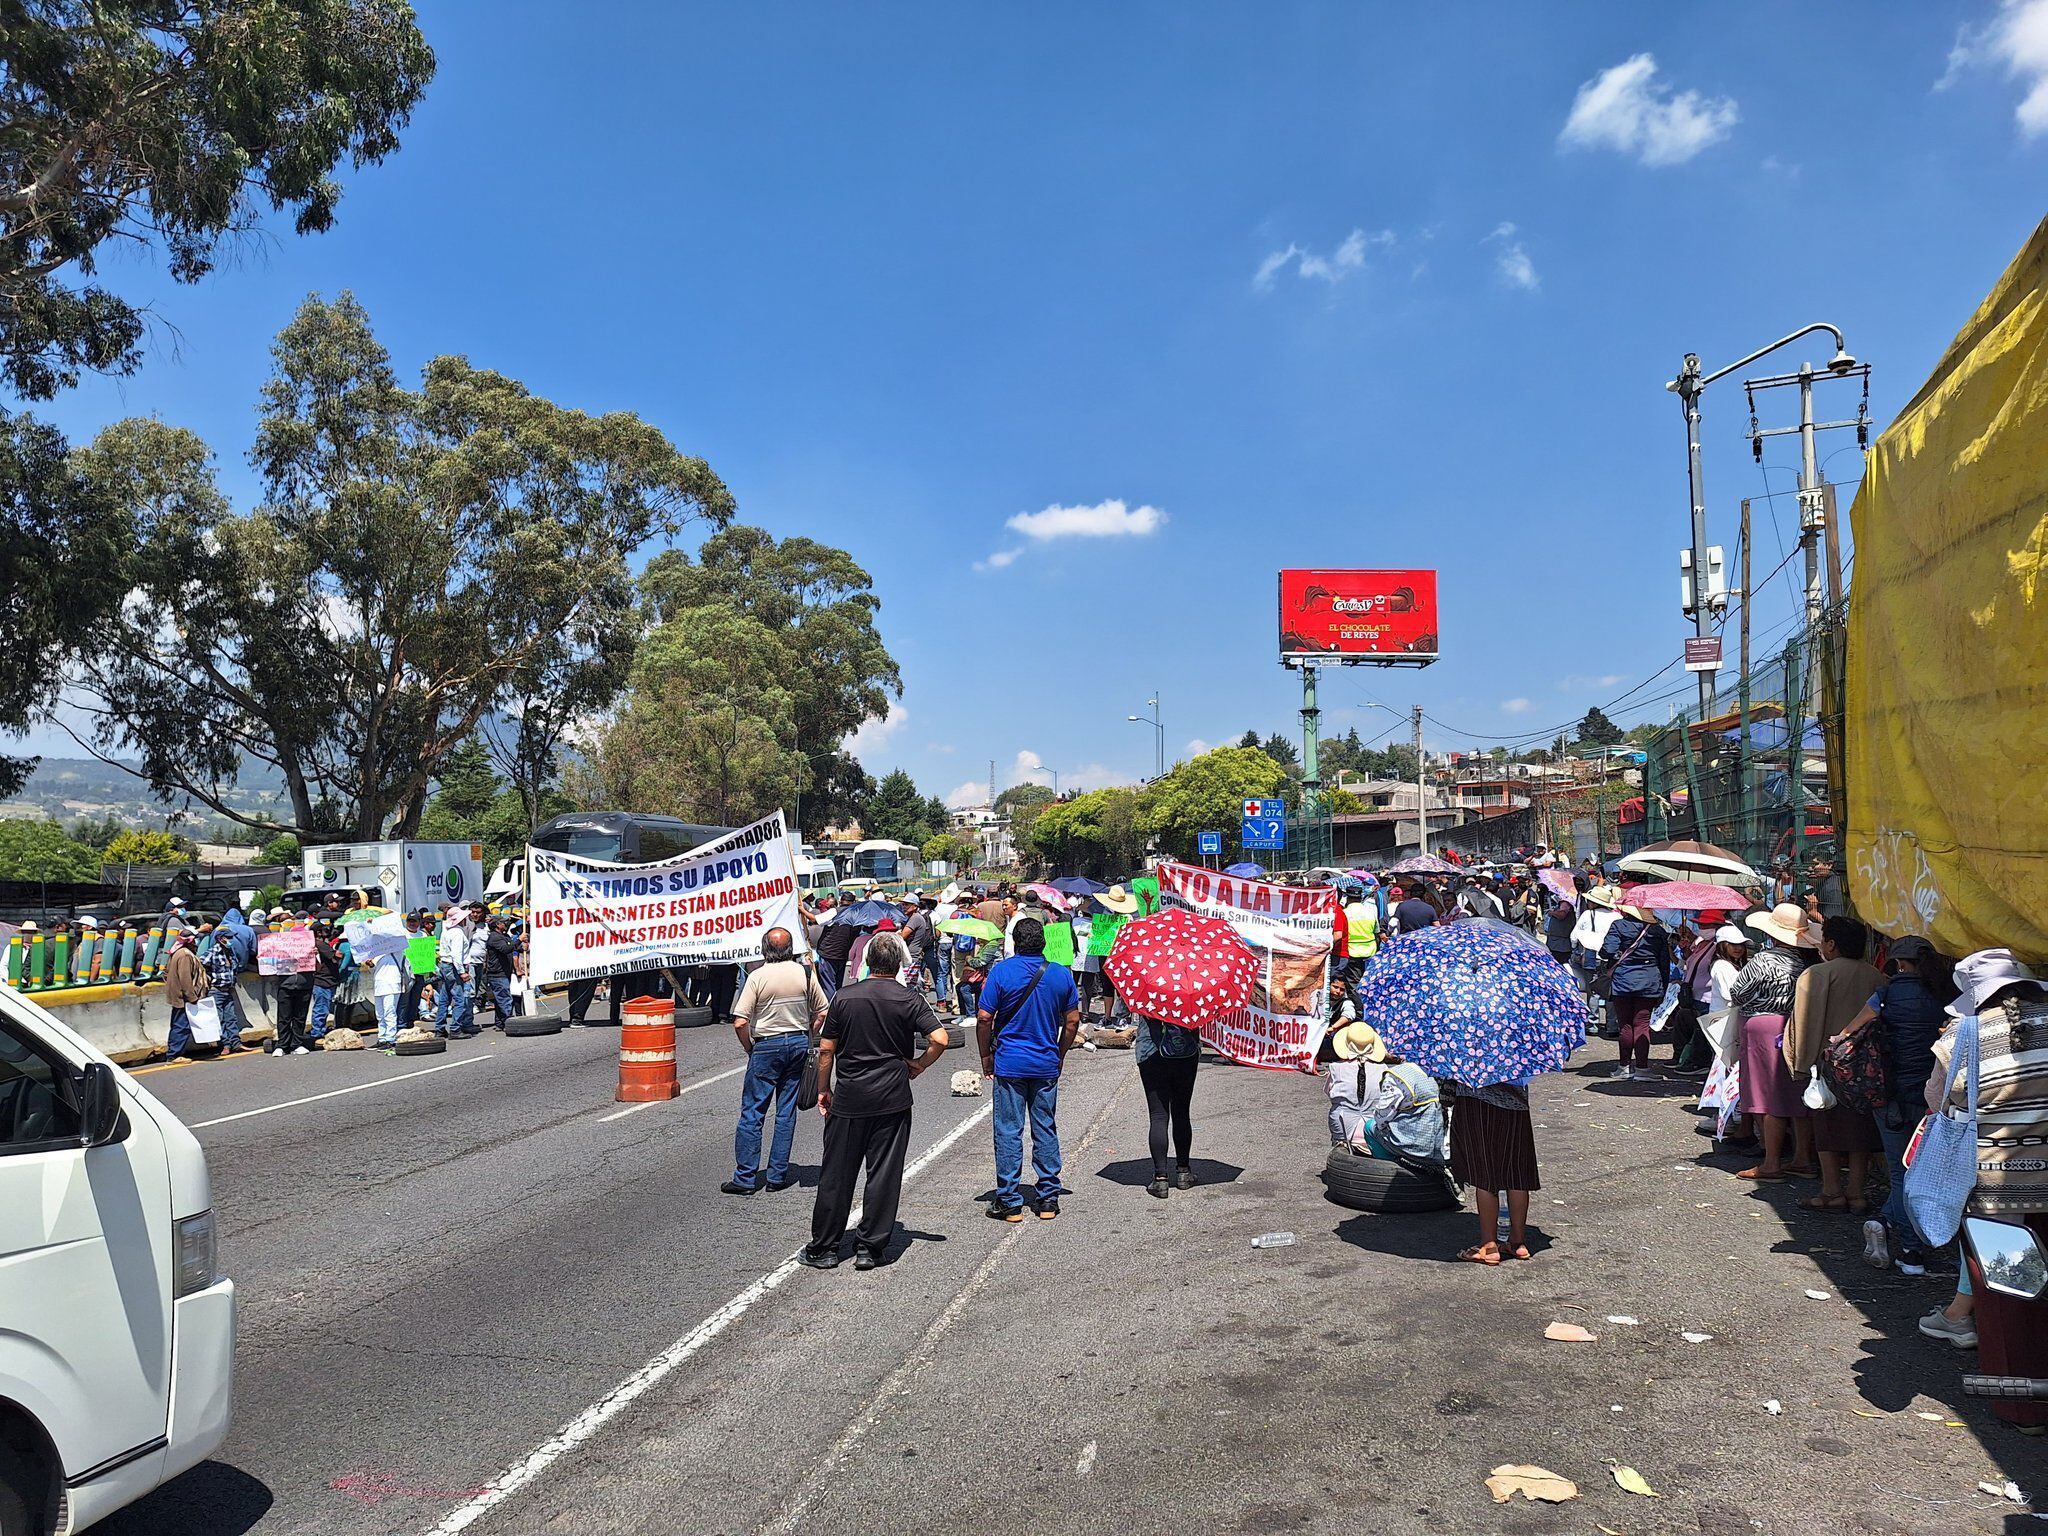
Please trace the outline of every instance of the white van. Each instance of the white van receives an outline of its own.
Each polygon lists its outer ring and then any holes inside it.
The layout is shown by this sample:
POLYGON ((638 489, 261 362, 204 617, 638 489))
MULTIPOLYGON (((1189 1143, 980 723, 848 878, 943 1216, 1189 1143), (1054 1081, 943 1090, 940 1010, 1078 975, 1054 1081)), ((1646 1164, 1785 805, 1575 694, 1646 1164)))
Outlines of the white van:
POLYGON ((167 1108, 52 1014, 0 983, 0 1534, 34 1536, 81 1530, 208 1457, 227 1433, 232 1402, 235 1302, 233 1282, 218 1276, 208 1173, 199 1142, 167 1108))

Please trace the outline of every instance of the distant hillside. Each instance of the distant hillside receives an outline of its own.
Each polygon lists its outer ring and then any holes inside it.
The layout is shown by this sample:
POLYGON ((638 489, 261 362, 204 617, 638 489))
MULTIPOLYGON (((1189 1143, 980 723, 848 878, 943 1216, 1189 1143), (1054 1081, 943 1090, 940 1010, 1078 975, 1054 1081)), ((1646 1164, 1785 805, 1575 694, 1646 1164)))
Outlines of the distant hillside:
MULTIPOLYGON (((0 806, 0 817, 52 817, 66 821, 87 816, 111 816, 136 825, 162 825, 166 816, 181 807, 159 803, 143 780, 132 773, 94 759, 44 756, 20 792, 0 806)), ((257 773, 246 764, 227 799, 235 808, 252 814, 266 809, 282 816, 282 778, 273 773, 257 773)), ((214 821, 213 811, 199 807, 191 813, 202 823, 214 821)))

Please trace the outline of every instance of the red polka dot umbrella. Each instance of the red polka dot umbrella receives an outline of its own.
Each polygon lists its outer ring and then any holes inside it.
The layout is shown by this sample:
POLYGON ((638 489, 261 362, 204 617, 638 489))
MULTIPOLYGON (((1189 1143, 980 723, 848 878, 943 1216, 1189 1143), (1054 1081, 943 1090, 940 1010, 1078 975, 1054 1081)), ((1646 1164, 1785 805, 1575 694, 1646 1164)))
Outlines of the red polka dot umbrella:
POLYGON ((1260 961, 1225 922, 1178 907, 1124 923, 1104 967, 1120 998, 1133 1011, 1189 1028, 1198 1028, 1248 1004, 1260 961))

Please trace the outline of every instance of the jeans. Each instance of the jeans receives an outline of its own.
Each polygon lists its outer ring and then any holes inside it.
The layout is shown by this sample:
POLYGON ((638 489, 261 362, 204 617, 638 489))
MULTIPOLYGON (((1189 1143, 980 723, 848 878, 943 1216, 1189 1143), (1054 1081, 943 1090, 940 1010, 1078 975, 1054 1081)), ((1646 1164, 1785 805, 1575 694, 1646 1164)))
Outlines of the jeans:
POLYGON ((335 991, 333 987, 316 985, 312 989, 308 1030, 309 1039, 316 1041, 322 1038, 327 1032, 335 991))
POLYGON ((460 968, 447 961, 438 966, 435 979, 436 1001, 434 1024, 434 1032, 445 1034, 453 1028, 460 1028, 469 985, 462 977, 460 968))
POLYGON ((1898 1129, 1890 1128, 1888 1108, 1880 1108, 1875 1117, 1885 1156, 1890 1189, 1881 1214, 1891 1235, 1896 1256, 1918 1256, 1925 1247, 1906 1205, 1903 1155, 1919 1123, 1919 1107, 1908 1101, 1897 1106, 1902 1123, 1898 1129))
POLYGON ((809 1034, 801 1031, 757 1040, 747 1059, 735 1143, 736 1168, 733 1181, 743 1187, 754 1188, 758 1182, 763 1125, 770 1098, 775 1100, 775 1125, 770 1145, 766 1182, 781 1185, 789 1180, 788 1163, 796 1127, 797 1095, 809 1049, 809 1034))
POLYGON ((223 1050, 238 1046, 244 1023, 235 989, 231 987, 226 989, 214 989, 211 994, 219 1011, 221 1027, 221 1045, 223 1050))
POLYGON ((402 1026, 401 1014, 405 1007, 408 994, 400 993, 376 994, 373 999, 378 1022, 377 1038, 379 1044, 388 1045, 393 1043, 402 1026))
POLYGON ((182 1007, 174 1007, 171 1011, 168 1040, 166 1048, 167 1059, 174 1059, 184 1054, 191 1046, 191 1032, 186 1010, 182 1007))
POLYGON ((932 982, 937 997, 942 1006, 951 997, 952 989, 950 974, 950 955, 945 946, 941 944, 928 953, 926 963, 927 973, 932 982))
POLYGON ((822 989, 828 1001, 835 996, 840 986, 844 962, 825 959, 821 957, 816 960, 816 972, 822 989))
POLYGON ((1040 1200, 1053 1199, 1068 1191, 1061 1182, 1061 1155, 1055 1119, 1058 1081, 1057 1076, 999 1077, 994 1078, 994 1141, 996 1165, 995 1206, 1006 1209, 1019 1207, 1024 1127, 1028 1117, 1031 1133, 1033 1167, 1037 1176, 1035 1191, 1040 1200))
POLYGON ((486 978, 496 1016, 497 1027, 503 1028, 505 1021, 516 1012, 512 987, 512 977, 493 975, 486 978))

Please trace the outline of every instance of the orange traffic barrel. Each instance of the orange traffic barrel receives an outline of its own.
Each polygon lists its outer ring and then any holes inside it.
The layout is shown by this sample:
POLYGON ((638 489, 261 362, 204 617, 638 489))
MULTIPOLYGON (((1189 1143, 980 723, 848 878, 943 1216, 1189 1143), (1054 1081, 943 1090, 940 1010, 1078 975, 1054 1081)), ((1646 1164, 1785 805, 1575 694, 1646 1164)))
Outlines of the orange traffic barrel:
POLYGON ((645 1102, 669 1099, 679 1095, 676 1061, 676 1039, 673 1002, 667 998, 649 997, 628 1000, 622 1006, 618 1102, 645 1102))

